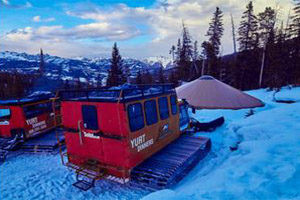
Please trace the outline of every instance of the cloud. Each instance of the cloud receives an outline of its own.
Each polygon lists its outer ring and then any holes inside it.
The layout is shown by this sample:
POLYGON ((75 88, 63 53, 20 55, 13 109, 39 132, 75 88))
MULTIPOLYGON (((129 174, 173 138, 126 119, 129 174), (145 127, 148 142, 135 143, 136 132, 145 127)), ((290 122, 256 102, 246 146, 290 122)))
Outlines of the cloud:
MULTIPOLYGON (((230 14, 233 13, 236 29, 238 28, 241 15, 245 9, 247 1, 235 0, 158 0, 156 4, 149 8, 139 7, 130 7, 124 4, 120 4, 111 6, 98 6, 91 3, 77 4, 73 5, 65 10, 66 14, 75 18, 79 18, 88 22, 68 28, 61 26, 41 26, 37 28, 28 27, 15 30, 4 35, 1 41, 5 41, 6 46, 20 45, 24 41, 29 45, 36 46, 36 43, 41 44, 50 44, 54 47, 58 47, 56 55, 66 56, 80 52, 80 56, 90 55, 97 51, 102 52, 103 48, 108 42, 133 40, 138 36, 147 36, 147 41, 136 42, 134 46, 129 43, 125 43, 121 48, 121 52, 124 56, 137 57, 145 57, 159 55, 163 55, 167 56, 171 45, 176 44, 177 40, 181 33, 182 20, 187 25, 193 40, 198 40, 200 45, 202 41, 207 40, 206 33, 210 21, 217 5, 223 11, 225 32, 222 41, 222 54, 232 53, 232 43, 230 14), (80 49, 86 44, 89 48, 82 48, 86 51, 73 51, 73 49, 80 49), (61 52, 61 48, 66 50, 67 47, 72 48, 65 52, 61 52), (85 43, 86 39, 89 42, 85 43)), ((277 5, 278 0, 254 0, 254 9, 256 13, 261 12, 267 6, 280 6, 280 19, 285 19, 292 4, 289 0, 281 0, 279 5, 277 5)), ((34 16, 33 21, 40 22, 46 20, 39 16, 34 16)), ((107 55, 111 54, 109 49, 107 55)))
POLYGON ((26 28, 14 30, 5 34, 4 38, 10 39, 15 38, 22 38, 26 37, 29 40, 35 41, 34 40, 43 38, 44 39, 50 40, 53 38, 58 38, 62 40, 85 39, 92 39, 115 40, 123 40, 134 37, 139 34, 139 31, 134 29, 134 27, 123 26, 121 25, 115 26, 112 24, 107 23, 103 23, 97 22, 99 23, 92 23, 79 25, 72 28, 65 28, 62 26, 41 26, 38 28, 26 27, 26 28))
POLYGON ((13 30, 0 37, 1 44, 5 50, 22 51, 22 52, 26 50, 31 53, 35 53, 36 49, 42 48, 47 50, 47 52, 56 55, 69 57, 74 56, 92 56, 90 55, 104 56, 104 50, 106 50, 105 55, 106 57, 110 52, 101 42, 105 41, 111 43, 114 41, 126 40, 140 34, 138 30, 133 27, 112 24, 103 22, 104 23, 99 22, 95 23, 91 23, 79 25, 71 28, 66 28, 60 25, 54 26, 41 26, 37 28, 29 27, 22 28, 13 30), (82 41, 90 40, 89 44, 82 41))
POLYGON ((55 18, 53 17, 42 19, 41 16, 34 16, 32 19, 32 21, 37 22, 50 22, 55 21, 55 18))
POLYGON ((41 21, 40 16, 34 16, 32 20, 35 22, 40 22, 41 21))
MULTIPOLYGON (((219 6, 223 12, 224 16, 224 26, 225 30, 221 48, 223 54, 232 53, 232 46, 230 16, 231 12, 235 19, 235 26, 238 27, 242 12, 245 10, 247 1, 233 0, 161 0, 156 3, 156 5, 150 8, 138 7, 129 7, 124 4, 119 4, 112 7, 100 7, 89 5, 85 7, 83 6, 79 6, 74 9, 66 10, 68 15, 87 20, 93 20, 99 22, 122 24, 132 23, 136 28, 145 34, 151 36, 152 40, 145 44, 139 46, 145 46, 145 45, 159 53, 166 55, 171 45, 175 43, 181 32, 182 20, 186 24, 194 40, 198 40, 200 45, 206 38, 206 32, 213 13, 215 10, 216 6, 219 6), (145 32, 141 31, 139 26, 148 26, 145 32), (159 51, 155 49, 160 46, 159 51)), ((277 2, 276 0, 264 1, 266 0, 255 0, 254 5, 256 13, 260 12, 267 6, 276 6, 277 2)), ((284 18, 287 11, 287 7, 291 5, 290 0, 282 0, 280 5, 282 6, 283 16, 284 18)))
POLYGON ((2 3, 5 5, 9 5, 10 4, 8 0, 2 0, 2 3))
POLYGON ((9 2, 11 1, 7 0, 0 0, 0 7, 12 8, 13 9, 18 9, 31 8, 32 6, 32 4, 28 1, 24 4, 13 4, 9 2))

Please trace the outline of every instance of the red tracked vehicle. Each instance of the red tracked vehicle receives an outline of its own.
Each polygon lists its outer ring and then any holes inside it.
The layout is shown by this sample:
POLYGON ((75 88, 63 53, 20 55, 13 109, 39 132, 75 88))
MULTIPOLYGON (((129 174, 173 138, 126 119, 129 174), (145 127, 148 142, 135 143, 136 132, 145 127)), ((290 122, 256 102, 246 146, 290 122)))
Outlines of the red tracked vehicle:
POLYGON ((141 185, 147 188, 158 189, 170 186, 182 178, 186 172, 209 152, 211 144, 209 138, 181 136, 182 131, 188 127, 189 119, 185 104, 179 106, 174 88, 169 85, 154 85, 150 86, 134 86, 112 89, 97 89, 60 91, 58 95, 61 101, 61 108, 62 122, 65 132, 65 139, 67 150, 62 156, 63 164, 75 170, 77 175, 77 181, 74 185, 81 189, 86 190, 93 186, 96 179, 108 179, 123 183, 129 182, 134 185, 141 185))
MULTIPOLYGON (((40 94, 20 99, 10 100, 0 100, 0 161, 4 161, 7 155, 9 150, 15 149, 17 146, 25 151, 46 151, 50 152, 59 145, 58 144, 55 134, 48 135, 44 138, 35 136, 41 135, 55 128, 60 119, 54 120, 54 116, 59 116, 59 104, 50 99, 54 95, 46 94, 40 94), (55 114, 53 111, 55 108, 55 114), (35 139, 29 139, 33 137, 35 139)), ((63 141, 61 135, 59 140, 63 141)))
MULTIPOLYGON (((25 137, 23 139, 27 139, 48 131, 55 128, 55 124, 53 109, 53 105, 52 100, 50 100, 51 95, 41 95, 30 98, 26 98, 14 100, 0 100, 0 137, 5 138, 11 138, 17 136, 25 137)), ((58 114, 59 110, 59 106, 58 103, 55 109, 56 115, 58 114)))

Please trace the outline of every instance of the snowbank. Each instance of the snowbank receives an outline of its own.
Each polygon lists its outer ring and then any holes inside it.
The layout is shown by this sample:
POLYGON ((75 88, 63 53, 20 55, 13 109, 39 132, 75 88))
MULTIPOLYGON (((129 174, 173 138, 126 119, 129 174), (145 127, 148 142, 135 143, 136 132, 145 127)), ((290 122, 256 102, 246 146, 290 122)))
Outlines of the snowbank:
POLYGON ((300 101, 300 87, 294 88, 284 87, 286 88, 283 88, 280 92, 275 94, 276 101, 277 100, 287 100, 296 101, 300 101))
MULTIPOLYGON (((164 200, 175 199, 208 199, 300 199, 300 108, 300 103, 290 104, 280 104, 272 101, 273 93, 262 90, 248 92, 266 103, 266 107, 255 109, 255 114, 247 118, 243 117, 248 110, 231 111, 217 110, 213 111, 205 110, 198 111, 195 117, 203 121, 207 121, 222 115, 226 117, 226 124, 212 133, 198 133, 198 135, 204 135, 210 137, 213 143, 213 148, 211 154, 201 163, 180 183, 172 189, 172 192, 161 191, 148 195, 143 199, 155 199, 161 194, 164 200), (238 144, 238 150, 233 152, 229 151, 229 146, 238 144)), ((299 99, 300 95, 300 88, 295 88, 291 90, 285 88, 277 94, 284 98, 292 96, 299 99)))

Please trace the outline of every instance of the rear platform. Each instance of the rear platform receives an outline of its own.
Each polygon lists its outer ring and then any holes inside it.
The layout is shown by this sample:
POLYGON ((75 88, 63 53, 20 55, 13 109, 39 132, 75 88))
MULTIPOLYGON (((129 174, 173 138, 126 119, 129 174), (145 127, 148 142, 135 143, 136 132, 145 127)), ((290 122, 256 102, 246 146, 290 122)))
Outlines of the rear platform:
POLYGON ((59 141, 62 145, 64 142, 64 138, 63 131, 59 129, 58 130, 53 130, 44 134, 38 136, 26 141, 20 145, 20 149, 23 151, 27 152, 31 152, 35 153, 40 152, 50 152, 48 153, 58 150, 59 145, 59 141), (57 140, 56 133, 56 131, 58 131, 58 136, 59 140, 57 140))
POLYGON ((136 187, 143 188, 149 190, 155 191, 156 190, 168 188, 177 183, 201 160, 207 155, 211 148, 211 142, 209 138, 187 136, 183 135, 175 141, 167 146, 162 150, 151 157, 144 162, 133 169, 131 173, 131 180, 130 184, 136 187))

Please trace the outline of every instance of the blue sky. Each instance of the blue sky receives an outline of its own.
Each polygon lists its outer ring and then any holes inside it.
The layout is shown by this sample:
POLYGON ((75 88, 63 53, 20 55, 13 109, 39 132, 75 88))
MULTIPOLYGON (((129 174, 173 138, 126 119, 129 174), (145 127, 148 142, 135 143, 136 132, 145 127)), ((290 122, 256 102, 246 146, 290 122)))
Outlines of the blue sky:
MULTIPOLYGON (((106 57, 110 55, 111 51, 111 47, 114 42, 118 42, 122 56, 129 57, 143 58, 153 56, 169 56, 168 52, 171 46, 175 43, 180 35, 182 21, 184 21, 190 31, 193 40, 198 40, 200 44, 207 39, 205 35, 207 30, 209 21, 217 5, 224 11, 224 21, 225 31, 222 41, 222 54, 227 54, 232 52, 232 45, 230 23, 229 17, 230 13, 234 14, 236 26, 238 25, 241 15, 248 0, 126 0, 121 1, 113 0, 100 1, 92 0, 62 0, 58 1, 50 0, 0 0, 0 41, 1 51, 5 50, 32 53, 38 53, 39 48, 43 48, 46 53, 66 57, 75 57, 79 56, 94 57, 106 57)), ((279 1, 275 0, 254 0, 254 8, 256 12, 262 11, 266 6, 279 7, 281 12, 282 19, 284 19, 288 11, 292 5, 292 0, 283 0, 279 1)))

